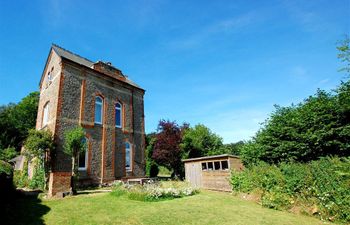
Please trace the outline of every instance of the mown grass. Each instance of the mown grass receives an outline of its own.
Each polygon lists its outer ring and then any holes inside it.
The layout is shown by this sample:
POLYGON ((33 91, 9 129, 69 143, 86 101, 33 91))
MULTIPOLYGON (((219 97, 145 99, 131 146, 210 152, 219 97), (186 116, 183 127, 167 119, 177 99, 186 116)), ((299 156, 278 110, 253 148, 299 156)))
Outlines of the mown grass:
MULTIPOLYGON (((143 202, 131 200, 124 196, 114 196, 109 193, 79 195, 58 200, 44 200, 38 204, 46 209, 43 213, 39 214, 37 218, 29 217, 31 220, 26 220, 28 213, 36 213, 32 208, 32 201, 27 202, 22 199, 18 205, 19 209, 13 211, 15 214, 7 224, 53 224, 57 225, 62 224, 66 225, 75 224, 147 224, 155 225, 162 224, 170 225, 176 224, 230 224, 240 224, 245 225, 254 224, 281 224, 292 225, 301 224, 305 225, 310 224, 325 224, 315 218, 264 208, 252 202, 242 200, 228 193, 223 193, 204 191, 197 195, 176 199, 157 202, 143 202)), ((34 206, 38 209, 38 205, 34 206)))

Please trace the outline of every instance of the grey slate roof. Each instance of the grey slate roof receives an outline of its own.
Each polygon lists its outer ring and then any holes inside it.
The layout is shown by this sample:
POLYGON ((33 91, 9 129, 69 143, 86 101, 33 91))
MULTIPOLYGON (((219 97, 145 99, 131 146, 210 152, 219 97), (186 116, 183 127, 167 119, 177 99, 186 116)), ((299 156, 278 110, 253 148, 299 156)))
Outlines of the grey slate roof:
MULTIPOLYGON (((52 49, 61 57, 82 65, 91 69, 93 69, 93 65, 95 63, 87 59, 69 51, 55 44, 52 44, 52 49)), ((126 83, 143 90, 141 87, 124 75, 126 79, 126 83)))
POLYGON ((94 62, 91 61, 85 58, 71 52, 57 45, 53 44, 52 43, 52 48, 59 56, 70 60, 81 65, 83 65, 87 67, 92 68, 94 62))

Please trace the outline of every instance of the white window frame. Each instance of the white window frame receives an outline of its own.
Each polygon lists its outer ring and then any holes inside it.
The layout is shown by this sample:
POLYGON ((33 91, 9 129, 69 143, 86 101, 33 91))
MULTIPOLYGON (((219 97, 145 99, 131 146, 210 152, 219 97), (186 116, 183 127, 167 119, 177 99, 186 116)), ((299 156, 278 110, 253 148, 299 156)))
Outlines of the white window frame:
POLYGON ((126 171, 130 172, 131 170, 132 172, 133 159, 132 155, 133 149, 132 144, 129 142, 127 141, 123 144, 125 144, 125 167, 126 171), (126 144, 129 144, 129 158, 130 162, 129 165, 131 166, 127 167, 126 164, 127 164, 126 161, 127 151, 126 144))
POLYGON ((122 114, 123 105, 119 102, 118 101, 115 105, 115 127, 120 128, 122 128, 123 124, 123 112, 122 114), (120 125, 117 125, 116 122, 117 115, 117 111, 119 111, 120 115, 120 125), (119 107, 117 106, 118 104, 119 106, 119 107))
POLYGON ((89 146, 88 148, 89 144, 89 141, 86 137, 85 140, 85 145, 86 143, 85 149, 86 147, 84 154, 85 152, 85 166, 83 167, 79 167, 79 160, 80 156, 78 156, 78 171, 86 171, 87 169, 88 158, 88 154, 89 146))
POLYGON ((49 121, 49 102, 48 102, 44 105, 43 110, 43 116, 42 123, 42 127, 46 127, 44 126, 48 125, 49 121))
POLYGON ((94 122, 96 124, 102 124, 103 122, 103 112, 104 108, 103 110, 104 106, 103 108, 104 99, 102 97, 98 96, 96 96, 95 99, 95 113, 94 111, 95 115, 94 122), (96 118, 96 105, 102 106, 101 107, 100 113, 101 115, 101 120, 99 121, 96 120, 97 116, 96 118), (98 102, 97 99, 100 99, 101 101, 102 102, 98 102))

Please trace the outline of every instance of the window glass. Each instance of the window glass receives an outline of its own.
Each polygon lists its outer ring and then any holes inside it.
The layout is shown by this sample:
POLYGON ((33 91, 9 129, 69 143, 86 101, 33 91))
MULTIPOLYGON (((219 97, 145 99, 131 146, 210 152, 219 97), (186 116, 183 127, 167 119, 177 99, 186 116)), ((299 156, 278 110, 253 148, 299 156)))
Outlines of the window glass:
POLYGON ((126 142, 125 145, 125 166, 127 170, 131 170, 131 146, 129 142, 126 142))
POLYGON ((122 105, 119 103, 117 103, 115 107, 115 126, 121 128, 122 126, 122 105))
POLYGON ((103 108, 103 101, 101 97, 97 96, 95 99, 95 123, 100 124, 102 124, 102 120, 103 108))
POLYGON ((228 161, 221 161, 221 166, 222 170, 228 170, 228 161))
POLYGON ((217 161, 215 162, 214 163, 215 170, 220 170, 220 161, 217 161))
POLYGON ((208 170, 213 170, 213 162, 208 162, 208 170))
POLYGON ((49 120, 49 103, 46 103, 43 110, 43 120, 42 125, 43 127, 47 125, 49 120))
POLYGON ((207 165, 204 161, 202 164, 202 170, 207 170, 207 165))
POLYGON ((79 154, 78 163, 78 168, 82 170, 86 169, 88 153, 88 142, 86 138, 84 138, 83 141, 85 144, 85 149, 86 147, 85 151, 81 151, 79 154))

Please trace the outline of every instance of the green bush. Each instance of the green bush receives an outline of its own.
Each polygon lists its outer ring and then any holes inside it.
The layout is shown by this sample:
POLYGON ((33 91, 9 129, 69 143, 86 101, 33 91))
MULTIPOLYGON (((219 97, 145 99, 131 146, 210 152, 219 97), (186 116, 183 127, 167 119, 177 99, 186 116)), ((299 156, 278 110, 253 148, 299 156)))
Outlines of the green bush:
POLYGON ((2 174, 11 175, 13 171, 13 170, 12 166, 8 163, 4 161, 0 160, 0 174, 2 174))
POLYGON ((8 161, 12 159, 18 155, 18 153, 14 147, 8 147, 8 148, 1 150, 0 148, 0 160, 8 161))
POLYGON ((15 171, 14 174, 14 182, 15 186, 20 188, 27 187, 28 187, 29 183, 28 172, 28 162, 29 161, 25 160, 23 165, 23 169, 19 171, 15 171))
POLYGON ((297 202, 295 198, 309 206, 311 202, 317 204, 317 214, 323 219, 335 220, 349 222, 350 220, 350 158, 327 157, 306 164, 296 163, 283 163, 277 166, 261 162, 246 169, 241 173, 233 171, 231 177, 231 183, 234 192, 241 192, 248 193, 252 192, 261 193, 261 202, 263 206, 276 209, 287 209, 297 202))
POLYGON ((30 189, 36 189, 45 190, 45 170, 43 165, 43 161, 39 159, 35 159, 33 163, 34 164, 33 168, 34 167, 33 175, 29 182, 29 185, 28 185, 30 189))
POLYGON ((292 203, 293 203, 293 198, 292 198, 287 194, 280 190, 272 190, 274 191, 264 193, 264 194, 261 199, 261 202, 264 207, 266 207, 280 210, 284 209, 288 209, 290 208, 292 203))
POLYGON ((13 177, 13 171, 12 167, 9 163, 3 162, 5 161, 0 160, 0 200, 1 198, 0 205, 1 205, 4 203, 10 202, 13 194, 14 194, 13 177))
POLYGON ((156 201, 169 199, 180 198, 185 196, 189 196, 198 193, 198 190, 190 187, 188 183, 184 182, 177 181, 155 182, 151 181, 143 185, 132 185, 124 184, 121 182, 117 182, 115 183, 111 194, 117 197, 125 195, 130 199, 134 200, 143 201, 156 201))

